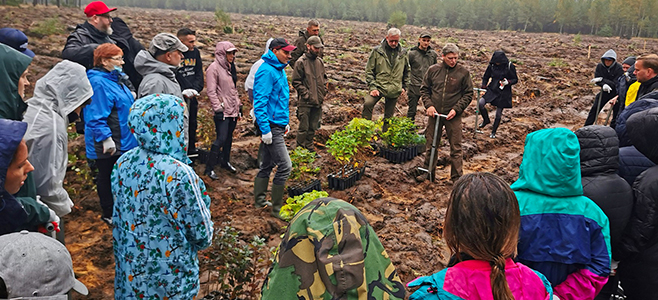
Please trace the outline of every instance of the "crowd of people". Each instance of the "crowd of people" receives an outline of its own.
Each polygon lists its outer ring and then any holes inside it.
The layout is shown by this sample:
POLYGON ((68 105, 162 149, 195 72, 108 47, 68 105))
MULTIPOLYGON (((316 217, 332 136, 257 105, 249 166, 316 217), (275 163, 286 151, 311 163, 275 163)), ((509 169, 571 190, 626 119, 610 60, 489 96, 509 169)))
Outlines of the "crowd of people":
MULTIPOLYGON (((217 180, 216 165, 233 173, 239 172, 231 163, 233 133, 244 109, 237 88, 236 58, 240 50, 231 41, 220 41, 214 47, 214 60, 204 71, 194 29, 182 28, 176 34, 158 33, 145 48, 135 39, 125 21, 110 15, 117 9, 95 0, 83 9, 87 19, 68 36, 61 61, 35 83, 32 98, 25 99, 28 69, 35 54, 29 49, 26 35, 14 28, 0 28, 0 260, 0 299, 27 297, 65 298, 68 291, 89 292, 73 275, 71 257, 64 246, 66 225, 60 219, 71 212, 74 205, 64 186, 68 157, 68 127, 71 122, 84 137, 89 167, 96 172, 95 181, 101 209, 100 219, 112 228, 115 263, 115 299, 193 299, 199 292, 198 251, 210 246, 214 231, 206 185, 191 166, 200 159, 196 136, 198 107, 204 87, 213 111, 216 137, 205 160, 204 176, 217 180)), ((384 97, 384 130, 394 113, 399 96, 408 94, 409 106, 406 116, 415 121, 418 104, 422 106, 428 121, 425 133, 428 143, 445 128, 450 148, 452 192, 448 201, 443 236, 452 256, 446 269, 408 282, 407 287, 415 290, 410 299, 612 299, 622 286, 627 299, 658 299, 658 135, 658 55, 652 54, 630 57, 619 64, 614 50, 605 51, 591 81, 601 87, 584 126, 575 132, 564 128, 543 129, 527 135, 518 180, 510 185, 491 173, 463 174, 462 115, 477 94, 482 129, 491 123, 486 104, 497 108, 490 136, 495 139, 505 109, 512 108, 512 86, 518 83, 516 68, 504 51, 494 51, 478 88, 474 89, 470 72, 459 60, 460 47, 447 42, 438 54, 430 45, 432 34, 422 31, 415 46, 408 50, 400 46, 401 30, 391 27, 367 59, 365 74, 367 89, 361 116, 371 120, 375 104, 384 97), (612 103, 612 126, 593 125, 606 102, 612 103)), ((357 208, 339 199, 323 198, 311 202, 291 220, 262 291, 262 299, 405 299, 406 289, 372 227, 357 208)), ((297 94, 298 146, 315 152, 314 135, 320 127, 328 82, 319 21, 311 20, 293 44, 280 37, 268 39, 263 56, 251 67, 244 86, 253 108, 250 113, 259 134, 258 172, 254 180, 254 207, 271 207, 271 215, 278 218, 292 165, 285 139, 290 129, 290 85, 297 94), (290 65, 291 84, 285 70, 290 65)), ((424 160, 426 169, 436 169, 437 157, 424 160)))

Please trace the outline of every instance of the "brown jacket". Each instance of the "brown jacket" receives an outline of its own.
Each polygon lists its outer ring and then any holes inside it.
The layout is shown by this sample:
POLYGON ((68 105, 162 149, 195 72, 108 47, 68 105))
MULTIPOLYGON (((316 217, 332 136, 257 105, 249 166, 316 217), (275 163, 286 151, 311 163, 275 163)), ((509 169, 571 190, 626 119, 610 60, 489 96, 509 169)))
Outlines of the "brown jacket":
POLYGON ((470 74, 468 70, 458 63, 454 68, 451 68, 442 61, 430 66, 424 77, 421 87, 421 100, 426 108, 433 106, 441 114, 448 114, 452 108, 459 115, 467 108, 471 101, 473 96, 473 86, 470 74))
POLYGON ((320 107, 327 92, 326 87, 327 78, 323 61, 318 57, 307 52, 299 58, 295 64, 292 76, 292 84, 298 95, 299 101, 298 107, 320 107))

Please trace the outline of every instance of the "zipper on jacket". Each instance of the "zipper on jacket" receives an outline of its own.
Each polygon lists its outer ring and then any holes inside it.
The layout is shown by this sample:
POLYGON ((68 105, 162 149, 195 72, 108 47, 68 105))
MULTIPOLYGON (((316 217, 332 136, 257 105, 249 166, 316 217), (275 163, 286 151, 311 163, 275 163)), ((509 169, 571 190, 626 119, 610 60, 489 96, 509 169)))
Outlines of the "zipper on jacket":
POLYGON ((444 101, 446 88, 448 76, 449 76, 450 69, 448 67, 447 70, 446 75, 444 81, 444 85, 442 95, 440 106, 441 109, 443 109, 443 103, 444 101))

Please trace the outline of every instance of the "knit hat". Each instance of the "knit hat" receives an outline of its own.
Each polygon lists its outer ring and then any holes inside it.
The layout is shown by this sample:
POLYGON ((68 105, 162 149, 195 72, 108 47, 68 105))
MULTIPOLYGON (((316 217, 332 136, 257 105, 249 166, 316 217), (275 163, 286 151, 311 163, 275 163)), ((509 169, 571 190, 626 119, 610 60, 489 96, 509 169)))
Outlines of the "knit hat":
POLYGON ((634 65, 636 61, 636 57, 634 56, 630 56, 624 60, 622 64, 626 64, 632 66, 634 65))

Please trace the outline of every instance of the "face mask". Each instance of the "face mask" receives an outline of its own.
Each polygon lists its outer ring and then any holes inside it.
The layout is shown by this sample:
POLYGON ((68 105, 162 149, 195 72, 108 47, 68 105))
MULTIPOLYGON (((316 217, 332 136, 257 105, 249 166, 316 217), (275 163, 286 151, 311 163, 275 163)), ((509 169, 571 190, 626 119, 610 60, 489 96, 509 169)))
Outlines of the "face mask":
POLYGON ((118 71, 118 72, 122 72, 123 71, 121 66, 114 66, 114 69, 118 71))

